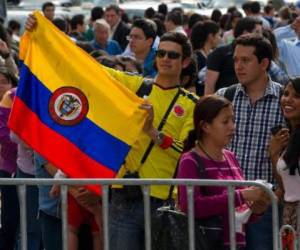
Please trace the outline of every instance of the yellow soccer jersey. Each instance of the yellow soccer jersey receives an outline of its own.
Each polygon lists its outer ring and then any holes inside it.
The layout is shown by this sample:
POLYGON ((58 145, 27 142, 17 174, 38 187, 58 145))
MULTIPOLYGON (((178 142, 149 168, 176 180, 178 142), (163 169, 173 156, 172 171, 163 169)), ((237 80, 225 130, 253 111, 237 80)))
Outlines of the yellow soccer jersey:
MULTIPOLYGON (((157 128, 166 112, 175 95, 180 91, 180 94, 172 109, 162 130, 165 135, 172 137, 173 141, 172 145, 164 150, 159 146, 155 144, 153 148, 144 164, 141 164, 141 160, 151 141, 150 137, 143 132, 132 146, 124 164, 118 174, 118 177, 122 177, 126 170, 134 171, 138 171, 141 178, 172 178, 183 146, 183 142, 187 136, 189 131, 193 128, 193 111, 197 97, 190 93, 177 87, 169 89, 164 89, 159 86, 154 84, 148 100, 153 105, 154 113, 154 120, 153 125, 157 128)), ((137 76, 132 76, 125 73, 109 69, 108 72, 133 91, 136 92, 140 86, 144 78, 137 76)), ((169 186, 151 186, 151 196, 163 199, 167 198, 169 190, 169 186)))

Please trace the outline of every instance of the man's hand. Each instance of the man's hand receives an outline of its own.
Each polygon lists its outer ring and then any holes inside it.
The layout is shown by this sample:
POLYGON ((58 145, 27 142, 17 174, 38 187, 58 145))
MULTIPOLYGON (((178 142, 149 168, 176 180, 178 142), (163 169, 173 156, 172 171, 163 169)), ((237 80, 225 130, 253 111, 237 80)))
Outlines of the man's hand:
POLYGON ((146 110, 148 114, 143 127, 143 131, 152 138, 153 130, 155 130, 155 128, 153 126, 154 114, 153 107, 150 103, 146 102, 139 106, 140 109, 142 109, 146 110))
POLYGON ((25 29, 29 31, 32 31, 37 24, 37 20, 34 16, 33 14, 30 14, 27 19, 25 25, 25 29))
POLYGON ((97 205, 100 199, 100 197, 85 188, 81 187, 79 188, 74 188, 70 189, 70 193, 81 206, 86 207, 93 206, 97 205))
POLYGON ((60 186, 58 185, 53 185, 51 189, 49 194, 50 196, 50 197, 54 198, 58 198, 60 194, 60 186))

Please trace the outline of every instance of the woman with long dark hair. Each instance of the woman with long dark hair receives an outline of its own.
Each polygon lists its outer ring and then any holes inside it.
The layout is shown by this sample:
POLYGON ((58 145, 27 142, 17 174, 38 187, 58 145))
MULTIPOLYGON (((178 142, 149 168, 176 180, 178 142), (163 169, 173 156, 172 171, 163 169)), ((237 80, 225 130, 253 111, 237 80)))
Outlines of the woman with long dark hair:
MULTIPOLYGON (((230 142, 235 130, 233 107, 229 101, 221 96, 211 95, 200 99, 195 108, 194 113, 194 129, 190 132, 185 144, 185 152, 182 156, 179 165, 177 178, 199 179, 200 178, 222 180, 243 180, 243 176, 238 162, 233 153, 225 149, 226 145, 230 142), (199 156, 205 169, 205 177, 200 176, 199 166, 195 157, 195 153, 199 156)), ((202 187, 197 186, 194 191, 195 213, 195 218, 208 218, 214 216, 218 216, 222 217, 223 229, 224 249, 229 249, 229 229, 228 206, 228 195, 226 187, 202 187)), ((265 210, 268 203, 267 194, 257 187, 249 187, 247 188, 236 188, 234 192, 236 212, 242 208, 247 210, 252 203, 253 213, 261 213, 265 210), (257 205, 258 203, 262 205, 258 209, 257 205)), ((186 187, 180 185, 179 190, 179 205, 182 211, 187 212, 187 198, 186 187)), ((237 230, 237 245, 238 249, 242 249, 245 243, 244 234, 242 230, 237 230)))
POLYGON ((289 124, 289 128, 282 128, 271 138, 270 149, 270 153, 273 165, 276 179, 284 193, 284 201, 283 224, 289 224, 297 231, 297 207, 300 200, 300 191, 299 193, 300 185, 300 77, 290 79, 284 90, 281 99, 281 105, 284 116, 289 124))

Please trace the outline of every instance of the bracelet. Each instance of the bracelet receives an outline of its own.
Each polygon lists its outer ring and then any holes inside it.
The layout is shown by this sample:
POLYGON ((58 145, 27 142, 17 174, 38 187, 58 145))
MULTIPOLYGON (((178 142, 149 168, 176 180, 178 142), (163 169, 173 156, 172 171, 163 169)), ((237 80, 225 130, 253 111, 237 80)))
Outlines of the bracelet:
POLYGON ((163 142, 164 136, 163 132, 159 131, 158 132, 155 137, 156 142, 154 142, 158 145, 161 145, 163 142))

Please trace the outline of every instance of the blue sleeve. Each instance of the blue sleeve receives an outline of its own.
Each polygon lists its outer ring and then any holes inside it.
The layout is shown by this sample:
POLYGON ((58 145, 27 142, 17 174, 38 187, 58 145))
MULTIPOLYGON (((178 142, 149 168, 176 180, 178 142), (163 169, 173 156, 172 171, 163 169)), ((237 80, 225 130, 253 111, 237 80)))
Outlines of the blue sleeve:
POLYGON ((49 162, 36 152, 34 150, 34 159, 36 164, 41 167, 42 166, 48 163, 49 162))

